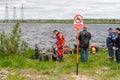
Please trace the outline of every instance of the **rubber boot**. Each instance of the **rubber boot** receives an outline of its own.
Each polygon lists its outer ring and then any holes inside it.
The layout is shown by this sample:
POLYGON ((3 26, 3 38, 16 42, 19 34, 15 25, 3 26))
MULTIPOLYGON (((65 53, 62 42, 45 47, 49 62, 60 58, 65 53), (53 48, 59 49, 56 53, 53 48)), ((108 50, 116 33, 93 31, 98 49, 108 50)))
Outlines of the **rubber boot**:
POLYGON ((111 58, 112 62, 114 61, 114 57, 111 58))
POLYGON ((112 57, 113 58, 109 58, 109 62, 113 62, 114 58, 112 57))

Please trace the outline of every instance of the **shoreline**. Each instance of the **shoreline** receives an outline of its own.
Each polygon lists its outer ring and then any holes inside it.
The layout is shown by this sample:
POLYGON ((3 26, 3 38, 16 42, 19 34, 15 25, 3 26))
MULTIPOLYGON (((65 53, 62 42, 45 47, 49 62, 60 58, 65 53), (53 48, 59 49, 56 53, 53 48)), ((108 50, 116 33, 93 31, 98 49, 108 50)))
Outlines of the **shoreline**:
MULTIPOLYGON (((72 20, 8 20, 10 21, 6 20, 0 20, 0 23, 13 23, 17 22, 24 23, 59 23, 68 24, 72 24, 75 22, 72 20)), ((120 19, 84 19, 84 24, 120 24, 120 19)))

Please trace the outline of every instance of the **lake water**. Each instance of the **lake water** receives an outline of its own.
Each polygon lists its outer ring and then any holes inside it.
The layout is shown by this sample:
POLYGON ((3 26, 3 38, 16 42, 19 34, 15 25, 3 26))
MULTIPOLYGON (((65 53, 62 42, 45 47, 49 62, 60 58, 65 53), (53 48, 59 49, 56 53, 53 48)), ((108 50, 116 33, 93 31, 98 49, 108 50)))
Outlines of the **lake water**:
MULTIPOLYGON (((20 26, 22 30, 22 36, 25 41, 28 41, 26 42, 30 45, 28 46, 34 47, 35 43, 36 44, 41 48, 44 48, 52 46, 56 42, 55 37, 52 32, 53 32, 54 29, 57 29, 58 30, 65 35, 66 41, 66 45, 69 46, 74 47, 72 46, 76 43, 75 40, 75 29, 73 28, 73 24, 48 24, 32 23, 24 23, 20 24, 20 26)), ((113 28, 120 27, 120 24, 85 24, 86 27, 88 27, 88 31, 91 32, 92 36, 91 44, 92 43, 97 43, 98 46, 103 47, 104 47, 106 42, 105 43, 106 39, 107 35, 108 35, 107 30, 110 26, 111 27, 113 28)), ((0 23, 0 32, 4 30, 7 34, 11 32, 12 29, 14 24, 12 23, 0 23)))

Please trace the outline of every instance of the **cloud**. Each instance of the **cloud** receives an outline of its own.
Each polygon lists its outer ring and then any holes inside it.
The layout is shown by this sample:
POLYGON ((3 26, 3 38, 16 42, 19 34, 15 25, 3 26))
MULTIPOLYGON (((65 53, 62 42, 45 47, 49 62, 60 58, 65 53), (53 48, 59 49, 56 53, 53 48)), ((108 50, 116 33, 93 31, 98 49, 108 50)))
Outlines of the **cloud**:
MULTIPOLYGON (((120 6, 119 3, 120 5, 120 0, 8 0, 9 8, 9 15, 12 16, 13 11, 13 7, 16 6, 17 8, 17 15, 19 19, 20 17, 20 13, 21 3, 25 4, 24 5, 24 18, 27 19, 72 19, 74 14, 79 13, 80 13, 84 14, 85 18, 119 18, 120 20, 120 9, 119 11, 120 6)), ((5 13, 5 3, 7 3, 3 0, 1 0, 0 5, 0 13, 1 11, 0 15, 4 15, 5 13)), ((2 19, 1 16, 0 19, 2 19)))

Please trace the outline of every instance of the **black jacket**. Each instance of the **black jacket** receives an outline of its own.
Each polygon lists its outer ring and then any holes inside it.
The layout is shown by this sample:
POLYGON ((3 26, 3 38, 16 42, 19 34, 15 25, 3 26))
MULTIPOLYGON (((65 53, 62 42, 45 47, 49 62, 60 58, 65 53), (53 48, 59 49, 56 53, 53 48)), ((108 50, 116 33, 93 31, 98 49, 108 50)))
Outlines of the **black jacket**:
POLYGON ((91 38, 91 33, 87 31, 81 31, 79 34, 79 39, 80 47, 89 47, 89 42, 91 38))
POLYGON ((116 48, 120 48, 120 33, 119 33, 116 39, 116 40, 115 44, 116 48))

